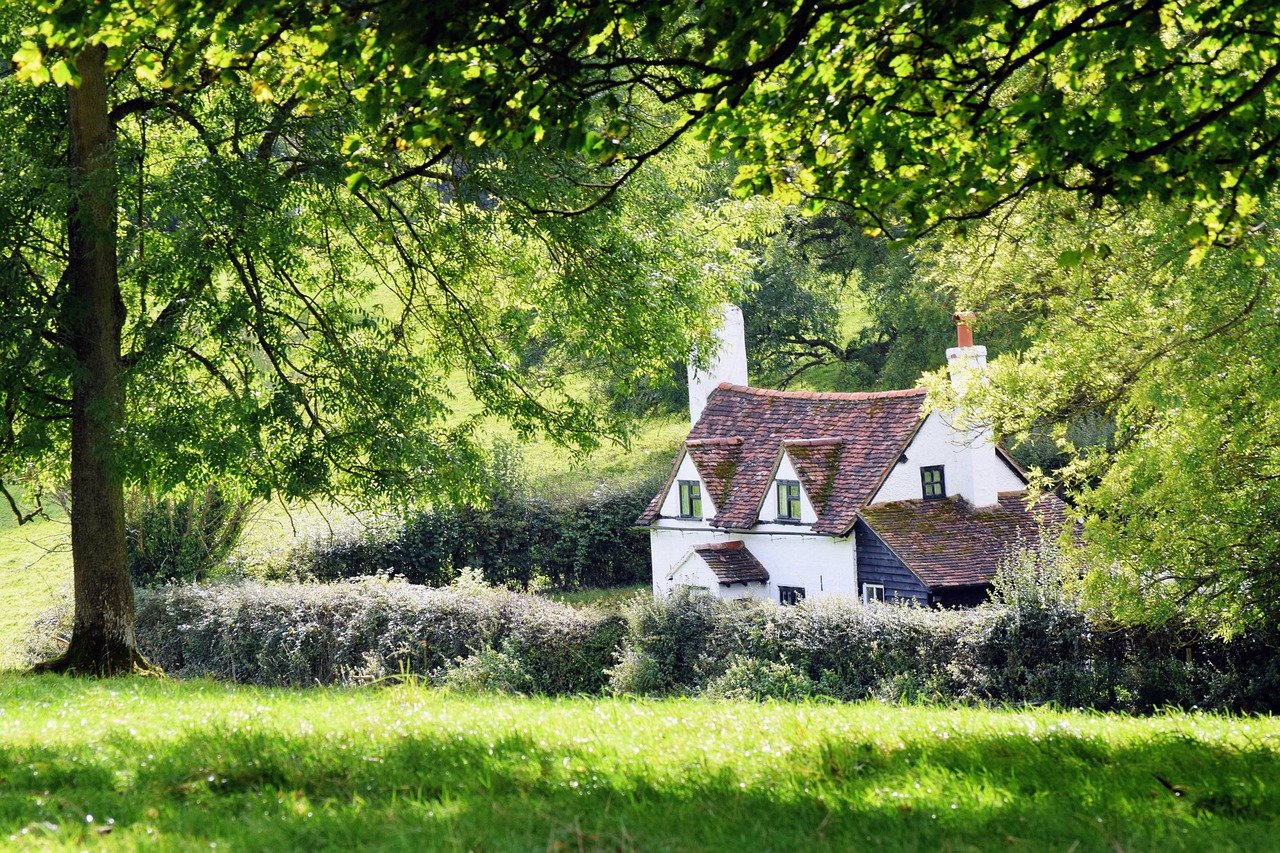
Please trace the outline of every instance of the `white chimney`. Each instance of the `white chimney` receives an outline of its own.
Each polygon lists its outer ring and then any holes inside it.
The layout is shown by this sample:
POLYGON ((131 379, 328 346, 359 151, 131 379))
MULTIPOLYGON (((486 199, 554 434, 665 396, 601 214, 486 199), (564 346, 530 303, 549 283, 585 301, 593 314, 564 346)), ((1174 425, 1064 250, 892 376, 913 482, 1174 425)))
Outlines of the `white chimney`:
MULTIPOLYGON (((962 496, 974 507, 990 507, 998 502, 998 479, 1000 462, 996 456, 994 436, 988 426, 981 424, 972 424, 967 428, 953 433, 958 465, 956 488, 962 496)), ((958 396, 963 397, 968 383, 976 379, 985 368, 987 352, 985 346, 974 345, 972 328, 975 318, 974 312, 960 312, 952 315, 957 327, 957 346, 947 349, 946 353, 952 384, 958 396)))
POLYGON ((717 334, 717 347, 705 369, 696 369, 691 359, 688 369, 691 424, 696 424, 705 408, 708 396, 723 382, 744 386, 748 384, 744 323, 742 312, 736 305, 726 304, 721 311, 722 322, 717 334))

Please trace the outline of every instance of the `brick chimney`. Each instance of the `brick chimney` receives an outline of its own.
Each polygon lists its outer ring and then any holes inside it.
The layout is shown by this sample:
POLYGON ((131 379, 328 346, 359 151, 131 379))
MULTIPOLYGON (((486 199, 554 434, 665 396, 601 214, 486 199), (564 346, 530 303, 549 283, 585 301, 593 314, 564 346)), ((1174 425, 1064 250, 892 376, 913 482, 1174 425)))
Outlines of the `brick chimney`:
POLYGON ((717 333, 718 345, 705 371, 696 369, 691 361, 688 367, 690 410, 691 424, 696 424, 705 408, 708 396, 723 382, 744 386, 748 384, 744 322, 741 310, 736 305, 726 304, 721 310, 722 322, 717 333))

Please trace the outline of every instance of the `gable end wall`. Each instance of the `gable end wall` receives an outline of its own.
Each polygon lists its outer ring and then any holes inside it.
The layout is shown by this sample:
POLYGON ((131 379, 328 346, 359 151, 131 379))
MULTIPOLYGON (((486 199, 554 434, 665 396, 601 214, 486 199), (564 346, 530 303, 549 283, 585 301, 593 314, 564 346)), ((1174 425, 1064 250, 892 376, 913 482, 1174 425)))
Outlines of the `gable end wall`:
POLYGON ((930 602, 928 589, 872 530, 866 523, 859 519, 854 528, 857 552, 858 580, 857 594, 861 596, 862 584, 882 584, 885 588, 886 602, 894 598, 911 599, 926 607, 930 602))

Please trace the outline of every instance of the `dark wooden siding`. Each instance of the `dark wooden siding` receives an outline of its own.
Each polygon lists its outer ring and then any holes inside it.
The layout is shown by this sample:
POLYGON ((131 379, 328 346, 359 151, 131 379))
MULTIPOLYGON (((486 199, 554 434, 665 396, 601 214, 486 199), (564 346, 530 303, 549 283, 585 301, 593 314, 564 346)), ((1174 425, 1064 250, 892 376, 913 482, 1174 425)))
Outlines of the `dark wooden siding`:
POLYGON ((858 592, 860 596, 863 583, 882 584, 885 589, 885 600, 889 601, 895 598, 912 599, 923 605, 929 605, 929 590, 860 518, 854 528, 857 552, 858 592))

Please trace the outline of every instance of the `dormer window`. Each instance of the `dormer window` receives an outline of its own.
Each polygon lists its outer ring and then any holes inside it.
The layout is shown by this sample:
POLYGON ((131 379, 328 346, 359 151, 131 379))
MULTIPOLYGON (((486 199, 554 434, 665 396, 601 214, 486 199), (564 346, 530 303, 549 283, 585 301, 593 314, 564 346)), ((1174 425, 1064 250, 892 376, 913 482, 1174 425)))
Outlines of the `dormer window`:
POLYGON ((926 466, 921 468, 922 493, 925 500, 937 500, 946 498, 944 474, 944 465, 926 466))
POLYGON ((698 481, 683 481, 679 481, 680 517, 685 518, 701 518, 701 500, 700 485, 698 481))
POLYGON ((799 521, 801 517, 800 485, 798 481, 780 480, 777 483, 777 518, 781 521, 799 521))

